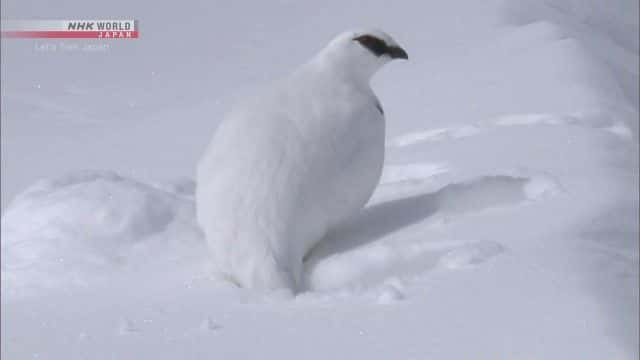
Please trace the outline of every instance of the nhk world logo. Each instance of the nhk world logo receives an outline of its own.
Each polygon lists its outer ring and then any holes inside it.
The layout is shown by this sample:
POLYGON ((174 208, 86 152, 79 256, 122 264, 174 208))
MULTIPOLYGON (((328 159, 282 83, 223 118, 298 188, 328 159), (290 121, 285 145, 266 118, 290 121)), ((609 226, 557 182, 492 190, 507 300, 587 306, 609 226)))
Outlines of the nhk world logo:
POLYGON ((139 37, 138 20, 1 20, 1 36, 4 38, 86 38, 97 39, 101 38, 108 39, 135 39, 139 37))

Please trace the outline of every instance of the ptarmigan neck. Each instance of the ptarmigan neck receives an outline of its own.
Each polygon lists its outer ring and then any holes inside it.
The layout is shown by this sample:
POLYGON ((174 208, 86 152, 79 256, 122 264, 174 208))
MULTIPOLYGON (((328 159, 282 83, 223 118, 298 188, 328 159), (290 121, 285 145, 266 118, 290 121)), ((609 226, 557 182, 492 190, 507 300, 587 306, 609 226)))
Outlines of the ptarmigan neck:
POLYGON ((313 67, 315 71, 319 72, 328 77, 332 77, 336 79, 341 79, 363 88, 368 88, 372 77, 377 70, 377 66, 373 66, 357 59, 352 56, 351 57, 329 52, 330 53, 321 53, 313 59, 309 65, 313 67))

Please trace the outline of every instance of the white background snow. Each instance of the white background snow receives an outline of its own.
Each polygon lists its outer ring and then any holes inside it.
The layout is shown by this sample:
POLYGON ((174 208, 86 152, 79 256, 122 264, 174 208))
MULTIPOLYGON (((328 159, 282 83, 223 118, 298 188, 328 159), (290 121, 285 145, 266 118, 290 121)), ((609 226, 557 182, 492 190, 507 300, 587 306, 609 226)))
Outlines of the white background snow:
POLYGON ((501 0, 375 1, 263 1, 110 2, 3 0, 2 18, 139 18, 141 39, 104 41, 2 40, 2 179, 2 359, 635 359, 638 349, 638 0, 501 0), (337 230, 307 258, 305 276, 307 290, 292 298, 279 294, 257 294, 210 277, 206 247, 194 220, 193 177, 196 160, 232 101, 293 70, 344 29, 374 25, 386 30, 408 50, 411 61, 389 65, 372 82, 388 117, 386 165, 379 189, 363 213, 337 230), (105 50, 63 49, 61 45, 109 45, 105 50))

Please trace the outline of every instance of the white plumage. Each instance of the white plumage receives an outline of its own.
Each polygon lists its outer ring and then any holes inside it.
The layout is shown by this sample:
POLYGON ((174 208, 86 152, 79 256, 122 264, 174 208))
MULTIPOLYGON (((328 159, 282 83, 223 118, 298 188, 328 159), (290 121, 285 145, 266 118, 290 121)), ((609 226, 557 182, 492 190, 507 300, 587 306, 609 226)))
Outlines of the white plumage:
POLYGON ((244 287, 264 290, 286 288, 296 291, 300 284, 303 257, 332 228, 361 209, 369 199, 380 178, 384 156, 385 121, 382 109, 369 84, 371 76, 383 65, 393 58, 407 58, 406 54, 391 37, 380 30, 346 32, 337 37, 307 63, 260 95, 240 103, 224 118, 198 165, 196 201, 198 222, 204 231, 217 269, 228 278, 244 287))

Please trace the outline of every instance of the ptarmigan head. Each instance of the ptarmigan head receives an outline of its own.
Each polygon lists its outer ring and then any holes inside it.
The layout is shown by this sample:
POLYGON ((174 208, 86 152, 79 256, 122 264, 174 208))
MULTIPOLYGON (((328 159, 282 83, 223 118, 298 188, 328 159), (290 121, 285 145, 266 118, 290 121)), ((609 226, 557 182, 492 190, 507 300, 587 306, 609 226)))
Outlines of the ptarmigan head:
POLYGON ((406 51, 389 35, 381 30, 373 29, 368 30, 350 31, 342 33, 332 40, 318 55, 318 59, 323 65, 331 67, 333 71, 346 74, 367 81, 384 65, 394 59, 409 59, 406 51))

